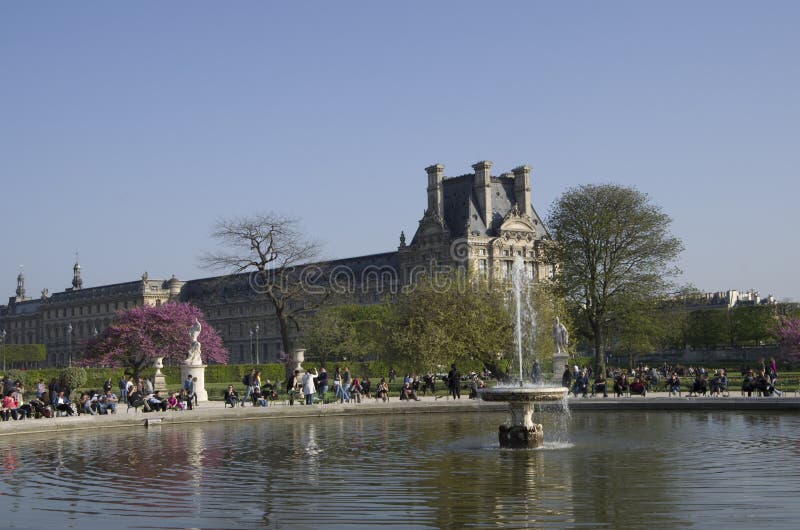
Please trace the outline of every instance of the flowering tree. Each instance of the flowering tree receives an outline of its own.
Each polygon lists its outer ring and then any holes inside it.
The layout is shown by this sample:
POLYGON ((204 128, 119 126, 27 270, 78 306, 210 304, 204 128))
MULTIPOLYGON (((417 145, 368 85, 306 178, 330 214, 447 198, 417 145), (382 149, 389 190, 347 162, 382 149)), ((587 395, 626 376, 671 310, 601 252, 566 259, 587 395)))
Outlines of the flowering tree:
POLYGON ((155 357, 162 357, 168 361, 180 362, 187 357, 190 344, 189 329, 197 318, 200 322, 202 329, 198 339, 202 346, 201 358, 205 362, 210 360, 225 365, 228 361, 228 353, 215 329, 206 323, 202 311, 193 305, 186 303, 167 303, 157 307, 144 305, 117 312, 113 321, 100 336, 89 340, 86 346, 86 353, 80 364, 123 367, 136 378, 144 368, 151 365, 155 357))
POLYGON ((781 317, 778 322, 773 331, 784 352, 793 356, 800 356, 800 318, 781 317))

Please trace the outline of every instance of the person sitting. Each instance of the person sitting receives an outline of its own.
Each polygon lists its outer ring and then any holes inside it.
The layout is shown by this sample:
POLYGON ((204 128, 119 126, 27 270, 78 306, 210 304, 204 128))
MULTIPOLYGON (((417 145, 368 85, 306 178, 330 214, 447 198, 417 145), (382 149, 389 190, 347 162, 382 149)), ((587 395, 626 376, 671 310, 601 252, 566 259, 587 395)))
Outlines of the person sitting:
POLYGON ((748 369, 745 373, 743 377, 741 389, 743 395, 746 391, 748 397, 751 397, 752 393, 757 390, 757 386, 755 377, 752 369, 748 369))
POLYGON ((405 382, 400 392, 400 400, 413 400, 418 401, 420 400, 409 382, 405 382))
POLYGON ((575 379, 575 382, 572 389, 572 393, 577 397, 580 392, 584 398, 587 396, 588 388, 588 379, 587 374, 585 369, 580 371, 575 379))
POLYGON ((167 399, 167 410, 174 411, 184 411, 184 406, 182 401, 178 399, 178 394, 174 392, 169 395, 167 399))
POLYGON ((719 395, 727 391, 728 387, 728 383, 726 375, 724 369, 718 369, 715 375, 711 380, 709 384, 710 391, 710 395, 719 395))
POLYGON ((691 390, 689 395, 694 395, 701 394, 704 396, 706 395, 708 388, 706 377, 704 373, 698 371, 692 384, 691 390))
POLYGON ((178 399, 183 405, 183 410, 193 410, 193 400, 186 388, 182 388, 178 395, 178 399))
POLYGON ((233 409, 239 402, 239 397, 237 392, 234 388, 233 385, 229 385, 225 391, 223 395, 225 404, 225 406, 230 405, 233 409))
POLYGON ((469 399, 477 399, 479 396, 479 389, 485 388, 485 383, 480 379, 478 377, 477 373, 473 372, 470 374, 469 393, 469 399))
POLYGON ((615 397, 623 397, 625 393, 629 391, 629 385, 626 373, 620 373, 615 379, 613 388, 615 393, 615 397))
POLYGON ((767 397, 775 394, 779 397, 781 395, 780 391, 776 390, 773 385, 770 377, 766 374, 765 370, 761 370, 756 380, 756 388, 761 392, 763 396, 767 397))
POLYGON ((681 387, 680 386, 681 383, 679 378, 677 372, 673 372, 667 382, 668 393, 670 394, 676 394, 676 395, 680 394, 681 387))
POLYGON ((361 384, 358 377, 354 377, 349 388, 349 392, 352 399, 357 403, 361 402, 362 389, 361 384))
POLYGON ((118 400, 116 395, 109 389, 99 396, 96 404, 98 413, 101 414, 109 414, 107 413, 115 414, 118 400))
POLYGON ((159 390, 157 390, 146 398, 146 401, 151 410, 161 411, 165 412, 167 409, 167 404, 166 400, 162 398, 159 390))
POLYGON ((13 390, 8 390, 5 394, 2 400, 2 406, 0 409, 0 413, 2 416, 3 421, 8 421, 10 416, 15 420, 24 419, 24 415, 21 415, 18 409, 18 404, 13 396, 13 390))
POLYGON ((92 400, 88 393, 82 393, 79 399, 79 413, 94 415, 95 411, 92 400))
POLYGON ((261 387, 257 385, 255 385, 252 390, 251 397, 253 406, 257 406, 266 407, 267 403, 263 393, 261 387))
POLYGON ((270 401, 274 401, 278 399, 278 395, 274 385, 268 378, 262 387, 262 394, 266 399, 270 401))
POLYGON ((138 385, 132 385, 129 390, 128 395, 128 406, 135 408, 142 407, 145 412, 149 412, 151 410, 144 397, 140 391, 138 385))
POLYGON ((387 381, 382 377, 377 387, 375 392, 375 396, 376 400, 380 399, 384 402, 388 400, 388 395, 389 391, 387 381))
POLYGON ((371 383, 368 377, 365 375, 360 382, 362 394, 365 398, 371 398, 371 383))
POLYGON ((638 376, 630 383, 629 390, 631 395, 640 395, 644 398, 646 395, 646 388, 644 384, 638 376))
POLYGON ((52 417, 52 410, 49 403, 49 396, 46 396, 47 393, 46 390, 40 398, 35 397, 28 402, 32 410, 32 415, 36 417, 43 417, 48 418, 52 417), (41 398, 46 398, 46 401, 41 398))
POLYGON ((607 393, 606 380, 604 376, 598 374, 595 379, 593 387, 592 395, 602 392, 603 397, 607 397, 607 393))

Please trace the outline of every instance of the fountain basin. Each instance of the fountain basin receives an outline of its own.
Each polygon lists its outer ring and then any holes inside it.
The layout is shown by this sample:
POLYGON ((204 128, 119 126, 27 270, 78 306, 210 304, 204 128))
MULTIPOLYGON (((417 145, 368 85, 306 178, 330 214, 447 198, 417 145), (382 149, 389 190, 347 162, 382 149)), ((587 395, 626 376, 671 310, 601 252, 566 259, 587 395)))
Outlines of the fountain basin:
POLYGON ((499 401, 508 403, 510 412, 510 422, 500 426, 498 431, 500 446, 506 448, 531 448, 540 447, 543 443, 543 426, 532 421, 536 403, 562 401, 568 392, 568 388, 551 386, 552 387, 537 386, 523 387, 501 386, 479 390, 480 397, 485 401, 499 401))

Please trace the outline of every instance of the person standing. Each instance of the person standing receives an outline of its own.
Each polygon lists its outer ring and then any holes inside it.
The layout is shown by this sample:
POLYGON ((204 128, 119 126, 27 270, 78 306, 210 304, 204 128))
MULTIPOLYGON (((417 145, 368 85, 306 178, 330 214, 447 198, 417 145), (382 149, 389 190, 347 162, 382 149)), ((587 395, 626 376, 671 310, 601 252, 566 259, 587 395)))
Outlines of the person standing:
POLYGON ((328 388, 328 374, 326 370, 323 365, 320 369, 316 384, 319 395, 320 401, 324 403, 325 398, 328 388))
POLYGON ((125 378, 123 373, 120 377, 118 381, 118 387, 120 400, 123 402, 127 402, 127 382, 125 378))
POLYGON ((454 399, 460 399, 460 374, 457 369, 455 363, 451 364, 451 369, 448 373, 448 382, 450 393, 454 399))
POLYGON ((571 384, 573 376, 571 371, 569 365, 565 365, 565 369, 562 375, 562 387, 571 388, 571 384))
POLYGON ((302 387, 306 405, 313 405, 313 397, 316 391, 314 380, 319 375, 316 371, 312 374, 310 371, 306 371, 302 378, 302 387))

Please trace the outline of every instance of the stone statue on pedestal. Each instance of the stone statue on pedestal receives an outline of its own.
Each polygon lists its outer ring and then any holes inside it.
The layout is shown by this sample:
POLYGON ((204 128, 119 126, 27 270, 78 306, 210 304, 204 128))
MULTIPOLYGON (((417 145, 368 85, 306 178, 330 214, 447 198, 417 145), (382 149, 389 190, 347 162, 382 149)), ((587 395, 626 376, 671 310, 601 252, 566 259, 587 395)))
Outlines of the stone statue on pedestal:
POLYGON ((184 364, 193 366, 202 365, 201 354, 201 345, 198 340, 199 335, 201 331, 201 326, 198 319, 195 319, 195 322, 189 330, 190 341, 189 354, 187 358, 184 362, 184 364))
POLYGON ((203 365, 201 357, 201 345, 198 339, 202 329, 198 319, 196 318, 194 323, 189 330, 190 344, 188 354, 181 367, 181 374, 182 380, 186 380, 190 375, 194 382, 194 390, 199 402, 208 401, 208 395, 204 385, 204 379, 205 365, 203 365))
POLYGON ((556 321, 553 327, 554 341, 555 343, 556 353, 567 353, 568 339, 568 333, 564 325, 560 323, 560 319, 556 316, 556 321))

